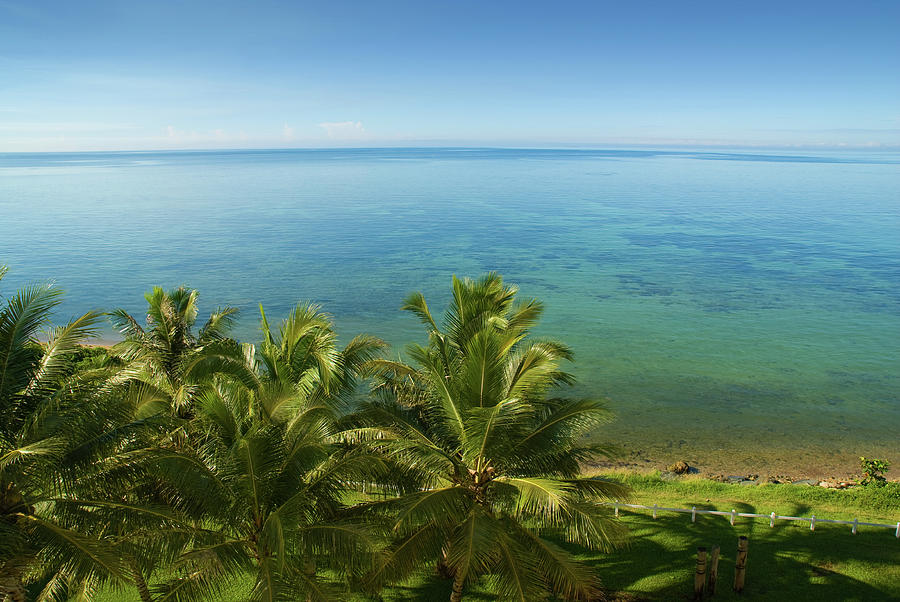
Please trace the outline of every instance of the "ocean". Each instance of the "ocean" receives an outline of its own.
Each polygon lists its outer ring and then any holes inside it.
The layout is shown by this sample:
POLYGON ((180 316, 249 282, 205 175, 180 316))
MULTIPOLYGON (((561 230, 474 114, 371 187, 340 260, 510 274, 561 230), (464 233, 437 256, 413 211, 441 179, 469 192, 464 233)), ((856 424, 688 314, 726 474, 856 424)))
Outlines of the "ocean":
POLYGON ((68 292, 58 319, 93 309, 122 307, 139 316, 145 306, 143 296, 153 285, 199 288, 202 314, 224 304, 241 308, 238 338, 256 341, 259 302, 274 321, 300 300, 314 299, 332 314, 343 339, 365 331, 390 341, 393 355, 425 336, 414 317, 398 310, 406 293, 420 289, 436 311, 448 301, 451 275, 474 276, 497 270, 525 296, 544 300, 547 313, 536 335, 558 338, 575 348, 578 384, 569 394, 606 397, 618 420, 595 435, 618 445, 625 462, 685 460, 701 467, 768 468, 774 471, 806 466, 851 470, 859 455, 900 458, 900 154, 853 151, 488 149, 424 148, 182 152, 0 154, 0 261, 11 268, 0 289, 6 296, 26 282, 53 280, 68 292))

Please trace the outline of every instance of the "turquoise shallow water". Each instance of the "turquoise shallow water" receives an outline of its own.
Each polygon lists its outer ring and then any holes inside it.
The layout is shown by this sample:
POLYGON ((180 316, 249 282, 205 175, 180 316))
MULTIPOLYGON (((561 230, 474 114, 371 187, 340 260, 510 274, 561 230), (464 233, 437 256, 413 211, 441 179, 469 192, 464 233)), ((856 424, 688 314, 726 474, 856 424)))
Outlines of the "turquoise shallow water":
POLYGON ((888 456, 900 461, 900 154, 440 149, 351 150, 145 153, 0 154, 0 261, 12 268, 1 289, 8 292, 26 281, 54 279, 69 293, 62 314, 120 306, 139 314, 145 293, 153 284, 196 286, 206 310, 220 304, 237 305, 244 312, 238 335, 254 341, 258 301, 271 317, 284 314, 297 300, 311 298, 323 304, 346 336, 367 330, 397 345, 422 338, 416 320, 396 310, 407 291, 423 290, 435 308, 447 301, 450 274, 473 275, 494 269, 548 306, 541 332, 569 342, 577 353, 578 393, 607 396, 620 419, 598 435, 655 459, 685 457, 703 465, 715 454, 739 465, 817 463, 844 467, 860 454, 888 456))

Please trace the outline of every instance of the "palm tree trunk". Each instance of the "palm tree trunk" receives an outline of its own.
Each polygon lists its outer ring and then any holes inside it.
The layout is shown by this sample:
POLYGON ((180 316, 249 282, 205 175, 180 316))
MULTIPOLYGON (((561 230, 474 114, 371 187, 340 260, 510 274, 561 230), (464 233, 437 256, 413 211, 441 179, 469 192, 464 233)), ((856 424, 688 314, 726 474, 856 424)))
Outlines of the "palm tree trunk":
POLYGON ((142 602, 152 602, 152 597, 147 583, 143 575, 141 570, 136 561, 132 561, 132 570, 135 581, 135 584, 138 590, 140 598, 142 602))
POLYGON ((453 576, 453 572, 447 564, 445 558, 440 558, 436 564, 436 573, 439 578, 445 580, 451 579, 453 576))
POLYGON ((449 566, 447 563, 447 547, 442 547, 441 554, 436 564, 436 571, 439 578, 447 580, 454 578, 455 573, 449 566))
POLYGON ((462 598, 462 594, 465 578, 465 571, 457 571, 453 584, 450 598, 450 602, 461 602, 462 598))

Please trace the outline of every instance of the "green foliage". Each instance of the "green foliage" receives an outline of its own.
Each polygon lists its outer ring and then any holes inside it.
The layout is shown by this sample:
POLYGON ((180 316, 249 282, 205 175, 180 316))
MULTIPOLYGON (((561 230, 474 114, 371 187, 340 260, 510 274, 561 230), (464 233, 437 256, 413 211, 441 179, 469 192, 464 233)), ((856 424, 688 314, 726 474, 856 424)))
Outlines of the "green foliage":
POLYGON ((29 285, 7 299, 0 309, 0 593, 13 599, 23 599, 25 583, 30 579, 42 582, 44 599, 58 599, 64 591, 88 590, 109 579, 126 581, 126 567, 112 545, 96 535, 97 520, 87 509, 96 485, 115 463, 116 452, 109 446, 111 432, 127 432, 130 421, 127 409, 95 386, 95 381, 74 371, 80 342, 94 333, 101 314, 89 312, 60 327, 48 327, 52 310, 61 302, 62 292, 50 285, 29 285), (39 334, 46 336, 46 343, 38 343, 39 334))
POLYGON ((872 458, 860 457, 860 464, 864 477, 860 484, 867 485, 871 484, 877 486, 882 486, 887 482, 884 473, 890 468, 890 462, 886 460, 876 459, 872 458))
POLYGON ((109 314, 124 340, 111 349, 110 354, 127 367, 123 375, 129 378, 134 392, 155 408, 162 403, 168 406, 168 411, 180 418, 188 419, 192 416, 194 398, 204 382, 216 375, 241 381, 246 387, 256 386, 256 376, 246 365, 240 345, 226 336, 237 314, 236 308, 220 308, 213 312, 196 334, 193 329, 198 313, 198 291, 180 288, 168 292, 157 286, 153 291, 145 296, 148 306, 146 317, 147 328, 142 327, 137 320, 122 309, 115 310, 109 314))
POLYGON ((529 340, 529 329, 538 321, 543 307, 535 299, 516 303, 516 288, 505 285, 497 274, 489 274, 476 281, 453 278, 453 299, 439 328, 422 294, 409 295, 404 306, 426 325, 430 344, 408 348, 413 365, 384 361, 372 363, 378 400, 367 405, 357 419, 374 435, 368 443, 399 466, 407 491, 397 498, 369 505, 368 511, 384 515, 396 537, 377 569, 366 577, 371 587, 406 578, 420 570, 425 560, 440 564, 455 578, 451 600, 458 599, 464 586, 488 575, 496 591, 509 598, 531 599, 552 593, 570 600, 599 596, 598 577, 557 541, 593 549, 607 549, 617 540, 618 530, 599 500, 626 496, 626 488, 606 480, 582 479, 580 463, 606 451, 602 447, 586 444, 583 436, 610 418, 604 403, 547 396, 573 378, 560 369, 560 361, 571 359, 571 352, 559 342, 529 340))
POLYGON ((363 363, 384 345, 372 337, 358 337, 340 351, 329 319, 314 306, 299 304, 274 333, 261 310, 264 339, 259 349, 249 344, 241 349, 243 368, 253 379, 233 378, 239 371, 218 372, 194 384, 192 419, 186 427, 187 442, 160 455, 158 467, 161 479, 182 505, 203 519, 208 526, 174 563, 178 574, 153 589, 161 602, 213 598, 247 574, 253 575, 252 584, 244 592, 245 599, 334 599, 334 588, 315 574, 325 566, 348 579, 370 569, 379 540, 378 528, 346 516, 344 500, 354 485, 372 482, 384 473, 382 458, 345 442, 352 437, 341 431, 338 419, 343 397, 353 390, 363 363))
MULTIPOLYGON (((127 591, 145 602, 209 600, 327 600, 398 594, 397 582, 422 599, 476 595, 489 599, 593 599, 604 594, 599 572, 610 575, 604 586, 627 589, 619 557, 609 554, 623 538, 623 521, 615 521, 602 500, 623 499, 631 489, 655 499, 713 499, 730 506, 733 486, 697 481, 663 484, 657 477, 585 478, 582 464, 609 451, 585 436, 611 417, 602 401, 564 397, 573 377, 561 368, 573 355, 563 343, 530 337, 543 311, 538 300, 517 300, 517 291, 494 273, 475 280, 453 278, 451 304, 438 322, 421 293, 410 294, 403 306, 424 323, 429 342, 408 348, 409 363, 384 359, 382 340, 361 334, 340 349, 331 318, 315 305, 300 303, 274 328, 260 307, 262 341, 257 345, 238 343, 227 334, 237 312, 230 307, 217 310, 198 328, 198 292, 183 288, 149 292, 146 318, 140 322, 120 309, 110 314, 124 340, 110 349, 82 345, 96 331, 102 314, 93 311, 54 328, 49 320, 62 295, 51 285, 28 285, 0 305, 0 598, 48 600, 98 599, 98 591, 127 591)), ((741 488, 741 498, 780 511, 799 512, 802 504, 858 516, 893 515, 900 499, 900 484, 885 482, 886 461, 862 459, 867 481, 882 485, 839 492, 787 486, 741 488)), ((679 592, 662 585, 649 593, 671 597, 679 592)))

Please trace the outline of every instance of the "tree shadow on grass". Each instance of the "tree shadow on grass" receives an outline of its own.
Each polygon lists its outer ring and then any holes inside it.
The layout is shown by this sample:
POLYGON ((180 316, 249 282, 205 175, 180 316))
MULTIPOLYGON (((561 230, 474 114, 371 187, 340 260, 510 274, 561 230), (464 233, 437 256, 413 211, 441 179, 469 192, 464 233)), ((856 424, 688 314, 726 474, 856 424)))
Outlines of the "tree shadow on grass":
MULTIPOLYGON (((900 549, 891 533, 864 533, 854 536, 842 526, 817 524, 815 533, 810 531, 808 523, 790 523, 783 521, 772 530, 765 519, 738 518, 732 527, 728 517, 701 515, 691 524, 690 514, 672 514, 660 512, 656 520, 648 513, 626 513, 622 519, 632 532, 627 548, 603 555, 581 555, 585 561, 596 567, 613 600, 618 595, 624 600, 684 600, 693 598, 693 577, 698 546, 720 545, 719 578, 715 599, 792 600, 877 600, 900 599, 900 549), (741 596, 732 591, 738 539, 741 534, 750 538, 745 588, 741 596)), ((755 507, 747 504, 734 504, 737 512, 756 513, 755 507)), ((809 507, 796 506, 794 516, 808 515, 809 507)))
MULTIPOLYGON (((693 577, 698 546, 720 545, 719 578, 715 600, 813 600, 820 602, 851 600, 862 601, 900 599, 900 547, 890 531, 860 528, 858 536, 851 535, 849 526, 817 523, 815 532, 809 531, 809 522, 780 521, 771 529, 767 519, 737 518, 733 527, 728 516, 698 515, 695 524, 688 513, 673 514, 660 511, 656 520, 649 511, 630 512, 623 510, 621 520, 632 533, 624 548, 608 553, 593 553, 577 546, 557 542, 597 570, 610 599, 631 602, 646 600, 693 600, 693 577), (738 539, 742 534, 750 538, 745 589, 740 595, 732 591, 738 539)), ((413 582, 388 588, 382 594, 384 601, 445 600, 449 598, 451 583, 429 575, 413 582)), ((485 602, 497 599, 483 587, 467 587, 464 601, 485 602)), ((811 508, 804 504, 794 504, 785 513, 795 516, 810 516, 811 508)), ((732 507, 739 513, 760 513, 753 504, 735 503, 732 507)), ((697 504, 697 509, 714 509, 710 504, 697 504)))
MULTIPOLYGON (((416 583, 396 585, 385 588, 380 597, 376 596, 370 599, 397 602, 442 601, 449 599, 453 582, 448 579, 443 579, 433 576, 428 576, 414 582, 416 583)), ((468 602, 493 602, 497 600, 496 596, 485 591, 478 584, 470 585, 466 586, 463 599, 468 602)))

